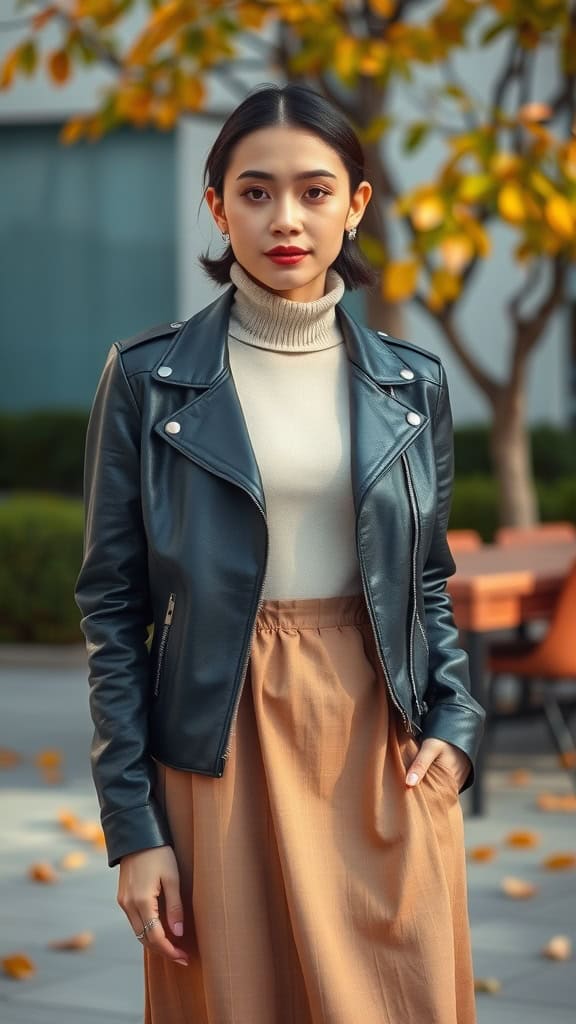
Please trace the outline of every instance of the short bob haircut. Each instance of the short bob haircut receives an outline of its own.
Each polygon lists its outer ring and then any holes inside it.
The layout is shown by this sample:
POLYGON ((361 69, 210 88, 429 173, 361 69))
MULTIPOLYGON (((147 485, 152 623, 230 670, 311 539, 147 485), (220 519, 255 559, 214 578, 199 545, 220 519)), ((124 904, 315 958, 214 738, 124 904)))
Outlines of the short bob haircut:
MULTIPOLYGON (((264 86, 251 93, 227 118, 207 157, 204 172, 204 187, 213 187, 218 197, 223 195, 224 179, 234 147, 242 138, 262 128, 284 125, 303 129, 316 135, 338 154, 346 168, 350 179, 350 195, 354 193, 361 181, 365 179, 363 150, 355 132, 343 115, 319 94, 308 88, 297 84, 283 86, 264 86)), ((332 265, 334 270, 339 273, 348 289, 375 285, 376 275, 361 253, 356 243, 349 240, 344 232, 342 249, 332 265)), ((236 258, 229 244, 220 258, 212 259, 205 254, 200 257, 200 263, 209 277, 219 285, 230 284, 230 269, 236 258)))

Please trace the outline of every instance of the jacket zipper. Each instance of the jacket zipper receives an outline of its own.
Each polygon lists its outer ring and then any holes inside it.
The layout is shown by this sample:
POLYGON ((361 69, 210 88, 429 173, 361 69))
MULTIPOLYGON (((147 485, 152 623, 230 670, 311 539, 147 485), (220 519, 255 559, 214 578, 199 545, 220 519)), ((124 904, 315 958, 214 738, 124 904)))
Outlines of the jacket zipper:
POLYGON ((175 595, 170 593, 159 645, 155 681, 153 693, 154 697, 158 697, 160 688, 160 682, 162 666, 168 641, 168 638, 174 612, 175 602, 175 595))
MULTIPOLYGON (((420 540, 420 527, 412 477, 407 457, 403 452, 401 459, 406 480, 414 528, 411 563, 412 615, 410 627, 409 644, 409 673, 411 686, 417 710, 422 716, 424 709, 419 699, 414 672, 414 634, 417 623, 423 637, 425 645, 428 651, 428 642, 418 613, 417 602, 417 551, 420 540)), ((394 387, 390 387, 390 394, 396 398, 394 387)))
POLYGON ((258 615, 263 604, 262 595, 265 585, 268 560, 269 541, 267 521, 264 508, 251 493, 250 496, 258 508, 263 518, 266 530, 266 544, 264 570, 259 586, 257 606, 253 621, 249 640, 245 648, 240 682, 234 702, 233 709, 228 731, 228 736, 225 749, 221 757, 222 762, 221 773, 223 772, 224 765, 229 756, 240 702, 244 686, 258 615))

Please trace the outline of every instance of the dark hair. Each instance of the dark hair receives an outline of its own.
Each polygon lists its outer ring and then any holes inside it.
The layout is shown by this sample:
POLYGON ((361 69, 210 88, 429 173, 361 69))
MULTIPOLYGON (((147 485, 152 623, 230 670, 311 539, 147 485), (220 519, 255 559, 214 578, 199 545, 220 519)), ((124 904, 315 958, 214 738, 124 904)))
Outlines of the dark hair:
MULTIPOLYGON (((339 155, 348 172, 352 194, 364 178, 364 157, 361 145, 352 127, 343 115, 319 94, 304 86, 291 84, 285 86, 264 86, 251 93, 227 118, 207 157, 204 173, 204 187, 213 187, 219 196, 223 195, 224 179, 234 148, 241 139, 259 129, 283 124, 294 127, 300 127, 318 136, 339 155)), ((348 289, 375 284, 376 275, 363 256, 356 243, 350 241, 345 233, 341 251, 332 266, 340 275, 348 289)), ((223 255, 214 260, 203 254, 199 261, 210 278, 222 286, 230 282, 230 269, 236 258, 229 244, 223 255)))

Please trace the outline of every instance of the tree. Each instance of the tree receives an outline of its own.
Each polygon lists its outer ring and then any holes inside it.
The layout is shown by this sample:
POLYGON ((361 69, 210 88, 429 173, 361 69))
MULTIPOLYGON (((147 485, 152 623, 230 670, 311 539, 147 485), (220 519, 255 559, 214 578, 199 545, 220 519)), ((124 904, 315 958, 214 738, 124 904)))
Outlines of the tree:
POLYGON ((42 66, 56 86, 68 81, 75 64, 102 62, 116 75, 99 109, 89 116, 73 118, 62 131, 63 141, 94 140, 123 123, 170 129, 180 116, 223 118, 229 112, 210 105, 211 84, 218 79, 238 101, 248 89, 244 78, 261 69, 315 86, 347 115, 361 135, 367 158, 367 172, 377 196, 364 221, 361 245, 382 274, 382 287, 369 300, 368 321, 398 331, 394 309, 411 299, 432 319, 493 410, 492 451, 501 500, 501 522, 529 525, 537 515, 525 414, 525 385, 529 358, 564 299, 568 269, 576 259, 576 3, 561 0, 303 0, 147 0, 21 0, 36 11, 25 23, 26 37, 6 56, 0 76, 0 86, 8 89, 18 74, 32 75, 42 66), (493 245, 491 231, 504 223, 515 238, 514 259, 522 275, 522 285, 509 293, 506 312, 508 371, 502 380, 481 365, 460 321, 460 309, 493 245), (414 152, 431 139, 440 139, 445 155, 433 177, 407 192, 396 179, 390 154, 399 131, 405 153, 414 152), (456 72, 458 58, 470 51, 487 57, 487 87, 478 98, 456 72), (393 114, 391 100, 397 84, 420 105, 417 118, 393 114), (124 46, 116 32, 128 13, 143 12, 142 26, 124 46), (543 96, 537 72, 543 56, 556 65, 556 75, 543 96), (47 49, 43 33, 56 23, 61 29, 60 45, 47 49), (395 216, 402 227, 391 240, 389 226, 395 216))

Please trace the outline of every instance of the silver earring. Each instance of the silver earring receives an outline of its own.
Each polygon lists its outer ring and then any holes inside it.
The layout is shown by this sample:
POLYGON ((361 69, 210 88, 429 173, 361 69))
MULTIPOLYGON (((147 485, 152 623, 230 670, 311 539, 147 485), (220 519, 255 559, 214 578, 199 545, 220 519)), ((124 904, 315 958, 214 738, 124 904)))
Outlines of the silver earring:
POLYGON ((229 243, 230 239, 230 235, 226 232, 222 232, 221 235, 222 235, 222 239, 225 243, 229 243))
POLYGON ((351 242, 352 241, 356 238, 357 233, 357 229, 354 225, 348 232, 348 238, 351 242))

